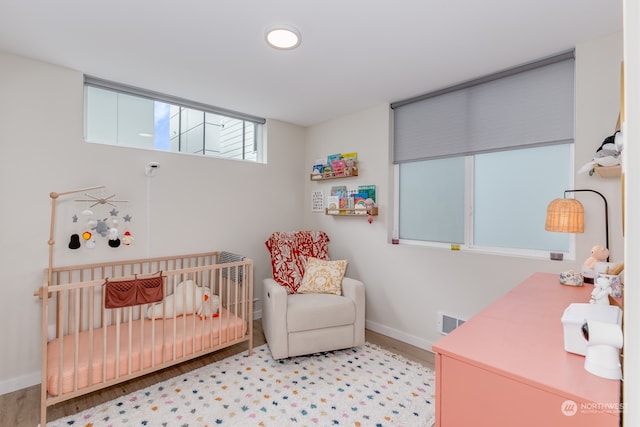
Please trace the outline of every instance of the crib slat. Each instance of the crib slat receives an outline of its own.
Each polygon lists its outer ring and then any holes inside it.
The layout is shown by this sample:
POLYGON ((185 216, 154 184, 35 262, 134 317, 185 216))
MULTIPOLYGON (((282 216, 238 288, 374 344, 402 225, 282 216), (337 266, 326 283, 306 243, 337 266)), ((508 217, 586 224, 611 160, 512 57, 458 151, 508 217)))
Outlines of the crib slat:
MULTIPOLYGON (((127 310, 128 317, 127 321, 128 331, 128 337, 127 358, 127 374, 131 374, 132 370, 132 358, 133 326, 133 307, 129 307, 125 310, 127 310)), ((119 370, 117 373, 117 377, 120 375, 119 370)))
POLYGON ((143 307, 146 307, 146 304, 138 307, 138 317, 141 321, 139 322, 140 326, 140 335, 139 348, 141 349, 140 353, 139 362, 140 369, 144 368, 144 347, 145 331, 144 312, 143 307))
POLYGON ((94 350, 94 330, 95 302, 95 286, 89 287, 89 294, 88 309, 89 313, 88 320, 89 344, 88 353, 88 384, 93 384, 93 363, 92 365, 94 350))
MULTIPOLYGON (((58 348, 59 352, 58 357, 58 371, 59 373, 63 372, 64 350, 64 344, 62 339, 59 339, 59 343, 58 348)), ((58 322, 58 326, 57 337, 63 337, 63 326, 62 321, 58 322)), ((58 374, 58 392, 61 393, 63 389, 62 386, 62 375, 58 374)), ((58 308, 58 319, 63 318, 62 304, 63 303, 59 301, 58 308)), ((64 299, 64 294, 57 296, 57 300, 65 300, 64 299)))
MULTIPOLYGON (((116 316, 116 324, 115 322, 116 330, 116 342, 115 374, 116 379, 120 371, 120 359, 119 355, 121 354, 120 349, 120 334, 121 318, 120 314, 121 308, 114 309, 116 316)), ((103 360, 107 360, 106 358, 103 360)))
POLYGON ((105 320, 103 324, 102 331, 103 332, 102 359, 104 363, 102 365, 102 383, 106 383, 107 374, 106 369, 107 365, 106 362, 107 358, 108 326, 112 323, 111 313, 107 313, 107 308, 106 310, 105 305, 104 286, 102 289, 102 303, 101 307, 102 315, 105 320))
POLYGON ((80 344, 79 342, 80 324, 80 289, 75 289, 70 292, 74 294, 74 305, 75 309, 74 318, 74 326, 73 330, 74 340, 74 348, 73 352, 74 366, 74 376, 73 374, 74 391, 78 389, 78 372, 80 344))
POLYGON ((40 405, 40 412, 41 426, 46 424, 47 408, 47 404, 48 364, 48 319, 48 313, 49 295, 48 288, 52 287, 50 283, 44 283, 40 289, 40 293, 42 300, 41 333, 41 376, 40 405))

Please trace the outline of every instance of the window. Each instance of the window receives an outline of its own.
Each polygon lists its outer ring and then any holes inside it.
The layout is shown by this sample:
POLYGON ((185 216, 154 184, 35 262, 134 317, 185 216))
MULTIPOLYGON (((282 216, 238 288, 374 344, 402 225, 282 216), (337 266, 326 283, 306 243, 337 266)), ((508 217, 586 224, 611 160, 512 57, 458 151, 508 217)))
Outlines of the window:
POLYGON ((399 214, 398 227, 400 239, 439 243, 447 247, 452 243, 471 248, 489 251, 531 254, 540 251, 547 255, 548 251, 570 253, 570 240, 567 234, 545 232, 544 227, 547 203, 563 194, 564 189, 571 188, 568 164, 572 162, 572 148, 571 144, 563 144, 523 149, 399 164, 399 214))
POLYGON ((573 174, 573 52, 571 52, 421 97, 392 105, 394 113, 394 162, 396 166, 396 229, 401 240, 446 247, 456 244, 469 249, 514 254, 548 256, 549 251, 573 254, 572 240, 569 234, 546 232, 544 228, 547 204, 571 187, 573 174))
POLYGON ((141 89, 85 76, 85 140, 91 142, 180 153, 185 153, 262 162, 261 142, 263 119, 141 89))

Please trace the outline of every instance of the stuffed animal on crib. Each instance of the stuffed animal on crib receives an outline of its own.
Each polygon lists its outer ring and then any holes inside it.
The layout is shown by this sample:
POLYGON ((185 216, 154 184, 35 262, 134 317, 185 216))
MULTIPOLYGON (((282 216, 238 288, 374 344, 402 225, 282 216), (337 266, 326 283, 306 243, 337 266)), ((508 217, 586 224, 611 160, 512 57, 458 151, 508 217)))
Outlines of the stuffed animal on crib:
POLYGON ((610 305, 608 297, 612 292, 611 285, 609 279, 603 277, 599 277, 596 281, 594 288, 591 294, 590 304, 595 304, 610 305))
POLYGON ((585 260, 583 265, 589 270, 593 270, 596 262, 600 262, 605 261, 609 256, 609 250, 602 246, 597 245, 592 247, 591 252, 591 256, 585 260))
POLYGON ((195 314, 201 317, 205 317, 215 316, 219 309, 219 295, 212 295, 210 289, 198 285, 192 280, 187 280, 180 283, 176 288, 175 293, 165 296, 164 302, 166 310, 163 314, 163 301, 152 305, 148 308, 147 315, 148 319, 170 318, 174 316, 174 307, 176 316, 180 316, 184 314, 195 314))

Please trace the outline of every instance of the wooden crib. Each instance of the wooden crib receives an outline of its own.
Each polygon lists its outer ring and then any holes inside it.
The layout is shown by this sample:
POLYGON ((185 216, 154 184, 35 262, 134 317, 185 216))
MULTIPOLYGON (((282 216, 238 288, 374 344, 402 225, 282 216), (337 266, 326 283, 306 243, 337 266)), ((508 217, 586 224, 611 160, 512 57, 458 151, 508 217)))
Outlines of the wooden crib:
POLYGON ((252 351, 253 295, 253 260, 226 252, 206 253, 52 268, 47 271, 48 281, 34 294, 42 298, 42 345, 41 426, 46 427, 47 408, 51 405, 189 360, 241 342, 247 342, 250 355, 252 351))

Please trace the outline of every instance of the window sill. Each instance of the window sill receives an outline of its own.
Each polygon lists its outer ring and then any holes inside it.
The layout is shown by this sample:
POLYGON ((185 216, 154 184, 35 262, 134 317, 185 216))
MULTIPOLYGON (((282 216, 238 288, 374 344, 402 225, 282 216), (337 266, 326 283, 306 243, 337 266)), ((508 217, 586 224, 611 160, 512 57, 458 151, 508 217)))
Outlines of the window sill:
POLYGON ((411 246, 423 247, 444 250, 451 252, 462 252, 489 255, 503 256, 545 261, 552 261, 557 263, 568 262, 576 262, 575 254, 567 253, 563 253, 563 259, 559 261, 550 259, 550 251, 542 251, 515 249, 498 248, 488 247, 476 247, 460 244, 456 244, 433 242, 429 242, 404 239, 400 239, 397 244, 411 246))

